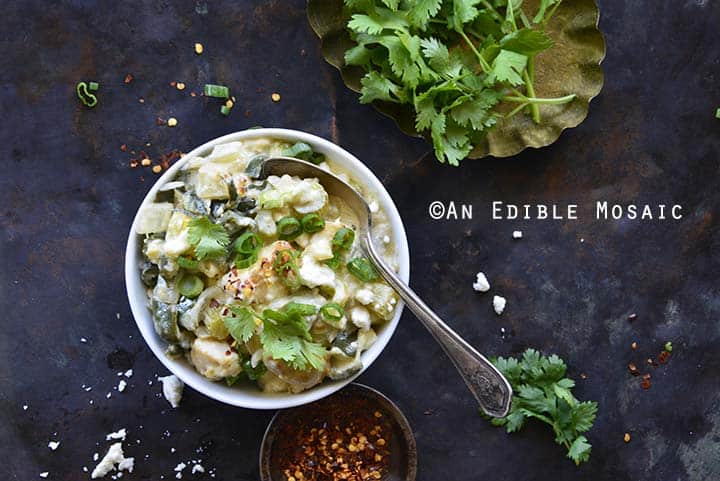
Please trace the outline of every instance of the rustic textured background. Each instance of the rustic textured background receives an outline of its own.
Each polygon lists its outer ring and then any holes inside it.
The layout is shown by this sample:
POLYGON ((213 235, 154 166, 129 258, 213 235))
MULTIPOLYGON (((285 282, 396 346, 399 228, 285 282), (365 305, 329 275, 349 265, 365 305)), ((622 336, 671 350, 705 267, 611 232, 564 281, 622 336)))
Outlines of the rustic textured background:
POLYGON ((222 480, 255 480, 259 440, 272 413, 229 408, 187 389, 181 407, 173 411, 159 393, 155 375, 167 373, 144 345, 129 312, 123 284, 123 248, 134 211, 155 177, 148 169, 129 169, 130 154, 119 150, 121 143, 155 156, 175 148, 186 151, 216 136, 257 125, 303 129, 333 139, 365 161, 386 184, 406 222, 412 257, 412 284, 449 322, 486 354, 515 355, 530 345, 560 355, 570 363, 578 397, 599 401, 600 415, 589 437, 594 446, 591 461, 577 469, 554 442, 548 428, 534 424, 510 437, 481 419, 470 396, 437 345, 407 312, 390 346, 360 380, 382 390, 402 407, 413 425, 419 445, 419 480, 720 480, 720 322, 720 235, 717 228, 720 121, 713 117, 720 100, 718 23, 720 4, 706 0, 601 1, 601 27, 607 37, 606 85, 583 125, 565 133, 554 146, 503 160, 470 161, 455 169, 436 164, 423 141, 407 137, 344 88, 336 71, 321 61, 318 42, 306 24, 303 1, 217 1, 199 4, 189 1, 36 1, 6 2, 0 22, 0 103, 4 126, 0 132, 0 309, 3 315, 0 343, 0 478, 27 481, 48 470, 52 481, 88 479, 81 467, 93 468, 92 453, 105 450, 104 434, 125 426, 130 432, 125 451, 138 462, 129 480, 171 479, 176 463, 198 458, 222 480), (594 201, 682 203, 685 215, 681 221, 594 221, 590 207, 594 201), (579 221, 491 221, 489 202, 573 202, 581 205, 579 221), (655 356, 667 339, 676 346, 669 364, 652 370, 652 388, 646 392, 627 372, 627 363, 655 356), (230 85, 239 102, 229 118, 220 117, 217 104, 187 95, 209 81, 230 85), (426 214, 431 200, 473 202, 476 216, 472 221, 434 222, 426 214), (91 110, 80 107, 73 90, 80 79, 100 81, 99 105, 91 110), (494 290, 481 296, 470 288, 478 269, 487 272, 494 290), (135 372, 125 393, 116 393, 117 372, 131 367, 135 372), (493 292, 508 298, 506 313, 497 318, 490 304, 493 292), (156 126, 156 116, 180 120, 175 129, 156 126), (174 79, 188 84, 183 93, 168 86, 174 79), (45 447, 50 438, 62 441, 55 453, 45 447), (195 41, 205 45, 203 56, 193 54, 195 41), (516 227, 526 234, 519 242, 510 238, 516 227), (283 96, 278 104, 269 100, 275 90, 283 96), (136 78, 131 85, 122 84, 127 72, 136 78), (632 433, 632 443, 621 441, 625 431, 632 433), (625 319, 632 311, 639 315, 633 324, 625 319))

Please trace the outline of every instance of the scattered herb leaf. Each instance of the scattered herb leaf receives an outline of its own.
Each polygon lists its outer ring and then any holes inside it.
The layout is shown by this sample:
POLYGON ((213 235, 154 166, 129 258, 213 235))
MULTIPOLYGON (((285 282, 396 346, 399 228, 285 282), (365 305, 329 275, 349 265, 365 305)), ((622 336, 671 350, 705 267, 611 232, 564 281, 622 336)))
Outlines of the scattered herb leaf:
POLYGON ((208 257, 221 257, 227 253, 227 247, 230 241, 227 231, 220 225, 212 223, 208 218, 203 216, 192 219, 189 224, 188 233, 188 241, 194 246, 197 258, 201 260, 208 257))

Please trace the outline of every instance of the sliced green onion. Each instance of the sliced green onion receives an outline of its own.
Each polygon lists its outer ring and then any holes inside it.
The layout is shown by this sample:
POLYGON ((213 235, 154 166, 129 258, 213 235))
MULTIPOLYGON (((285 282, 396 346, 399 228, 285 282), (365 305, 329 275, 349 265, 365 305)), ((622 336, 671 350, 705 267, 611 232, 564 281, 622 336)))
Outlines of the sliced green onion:
POLYGON ((210 84, 205 84, 204 89, 204 95, 208 97, 221 98, 229 98, 229 91, 228 87, 222 85, 210 84))
POLYGON ((233 243, 233 248, 234 252, 244 254, 251 254, 255 253, 262 247, 263 243, 261 238, 256 234, 252 232, 246 232, 237 238, 233 243))
POLYGON ((299 273, 299 269, 295 261, 297 253, 291 249, 285 249, 277 252, 274 262, 274 269, 288 287, 295 288, 299 287, 301 284, 301 278, 299 273))
POLYGON ((290 302, 285 306, 284 310, 289 316, 293 317, 297 315, 302 316, 307 316, 315 314, 317 310, 315 306, 310 304, 301 303, 295 302, 290 302))
POLYGON ((280 153, 284 156, 291 157, 311 162, 317 165, 325 161, 325 157, 324 155, 313 151, 312 147, 308 144, 303 142, 298 142, 288 148, 285 149, 280 153))
POLYGON ((351 260, 347 265, 348 271, 358 279, 364 282, 371 282, 377 280, 379 276, 369 260, 363 257, 359 257, 351 260))
POLYGON ((231 108, 226 105, 222 105, 220 108, 220 112, 223 116, 227 116, 230 114, 231 110, 231 108))
POLYGON ((325 226, 325 220, 315 213, 311 213, 306 215, 302 218, 301 223, 303 230, 308 233, 313 233, 321 231, 325 226))
POLYGON ((287 216, 280 219, 277 223, 278 237, 282 240, 291 240, 295 238, 301 234, 303 230, 301 224, 299 220, 291 216, 287 216))
POLYGON ((333 239, 332 244, 342 250, 349 250, 353 243, 355 238, 355 234, 353 230, 348 228, 340 228, 336 233, 333 239))
POLYGON ((99 83, 94 81, 92 81, 88 83, 88 90, 93 91, 97 91, 99 88, 99 83))
POLYGON ((199 296, 204 289, 204 284, 200 277, 190 274, 182 277, 179 283, 178 289, 180 294, 188 298, 195 298, 199 296))
POLYGON ((234 263, 237 268, 241 269, 245 269, 251 266, 257 262, 258 258, 257 253, 251 253, 249 254, 240 254, 235 258, 234 263))
MULTIPOLYGON (((97 97, 89 90, 88 85, 82 81, 77 84, 76 88, 76 92, 78 97, 85 106, 90 107, 94 107, 97 103, 97 97)), ((95 84, 97 87, 97 83, 91 81, 91 84, 95 84)))
POLYGON ((187 257, 181 256, 177 258, 177 263, 181 268, 193 270, 198 268, 199 264, 199 261, 187 257))
POLYGON ((327 303, 320 308, 320 313, 324 321, 325 321, 333 325, 337 326, 339 321, 341 320, 344 315, 344 310, 340 304, 332 302, 327 303))
POLYGON ((336 270, 338 269, 341 263, 341 253, 336 251, 335 251, 332 258, 330 259, 325 260, 325 264, 329 266, 331 269, 336 270))

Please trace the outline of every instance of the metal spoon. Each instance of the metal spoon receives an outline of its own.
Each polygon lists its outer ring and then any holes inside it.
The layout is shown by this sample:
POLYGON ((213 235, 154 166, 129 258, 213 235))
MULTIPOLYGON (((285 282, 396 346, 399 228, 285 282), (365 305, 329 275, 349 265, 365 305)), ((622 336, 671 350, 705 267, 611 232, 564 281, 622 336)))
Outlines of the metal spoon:
POLYGON ((512 395, 512 390, 507 380, 488 360, 462 338, 435 314, 395 273, 384 261, 375 249, 371 235, 372 219, 370 208, 361 195, 352 187, 334 175, 309 162, 287 157, 277 157, 266 160, 262 166, 260 177, 265 178, 270 175, 281 175, 286 174, 303 178, 317 178, 330 195, 334 195, 344 200, 357 215, 360 221, 358 236, 361 248, 380 274, 400 296, 412 311, 440 344, 453 363, 484 412, 489 416, 502 417, 508 413, 512 395))

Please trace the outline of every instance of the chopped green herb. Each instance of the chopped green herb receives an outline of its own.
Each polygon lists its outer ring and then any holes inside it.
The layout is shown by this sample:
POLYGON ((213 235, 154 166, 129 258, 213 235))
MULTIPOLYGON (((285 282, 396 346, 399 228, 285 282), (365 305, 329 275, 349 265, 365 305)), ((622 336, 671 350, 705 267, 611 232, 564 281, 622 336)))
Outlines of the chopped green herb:
POLYGON ((210 84, 205 84, 204 89, 204 95, 208 97, 220 98, 225 99, 229 97, 229 91, 228 87, 222 85, 210 84))
POLYGON ((201 260, 208 257, 215 258, 223 256, 227 254, 227 247, 230 241, 228 233, 221 225, 215 224, 207 217, 202 216, 192 219, 189 224, 188 233, 188 241, 194 246, 197 258, 201 260))
POLYGON ((325 223, 324 219, 317 214, 313 213, 305 215, 301 220, 302 230, 308 233, 315 233, 321 231, 325 227, 325 223))
POLYGON ((351 260, 347 265, 348 271, 358 279, 364 282, 371 282, 376 280, 380 277, 377 272, 369 260, 363 257, 359 257, 351 260))
POLYGON ((429 134, 437 159, 457 166, 484 138, 488 131, 501 119, 526 111, 536 124, 541 122, 538 105, 567 103, 575 99, 575 95, 552 98, 536 98, 534 89, 535 55, 553 47, 553 41, 545 32, 545 26, 560 4, 562 0, 541 0, 537 10, 531 13, 527 2, 500 0, 425 0, 413 2, 401 2, 394 0, 343 0, 351 14, 347 27, 356 45, 345 52, 345 65, 359 67, 366 72, 361 81, 360 103, 383 102, 409 105, 415 110, 415 130, 429 134), (515 106, 507 112, 497 107, 500 103, 515 106))
POLYGON ((283 150, 281 153, 283 156, 295 158, 308 161, 317 165, 325 161, 325 155, 313 151, 312 147, 308 144, 303 142, 297 142, 292 146, 283 150))
POLYGON ((226 105, 222 105, 220 108, 220 112, 223 116, 227 116, 230 114, 231 110, 231 108, 226 105))
POLYGON ((255 320, 258 316, 250 309, 246 307, 242 307, 233 305, 229 305, 228 308, 233 315, 224 317, 223 318, 224 323, 230 334, 237 342, 248 342, 253 335, 257 326, 255 320))
POLYGON ((99 88, 99 83, 94 81, 92 81, 88 83, 88 90, 93 91, 97 91, 99 88))
POLYGON ((565 377, 567 368, 563 360, 556 355, 544 356, 534 349, 528 349, 523 354, 521 359, 500 357, 492 362, 508 380, 513 388, 513 396, 510 411, 507 417, 492 419, 492 423, 497 426, 504 426, 508 434, 520 430, 528 419, 535 418, 552 426, 555 436, 555 441, 567 448, 567 456, 578 465, 588 460, 591 452, 591 446, 585 436, 581 434, 590 430, 596 417, 598 403, 591 401, 580 402, 571 391, 575 384, 572 379, 565 377))
POLYGON ((664 346, 664 350, 668 352, 672 352, 673 348, 673 345, 671 341, 667 341, 664 346))
POLYGON ((278 221, 277 224, 278 237, 282 240, 291 240, 296 238, 302 233, 303 229, 300 221, 292 216, 285 216, 278 221))
POLYGON ((250 381, 255 381, 263 375, 264 375, 267 370, 266 366, 262 362, 258 363, 256 367, 252 367, 251 360, 247 359, 249 360, 244 361, 242 365, 244 373, 250 381))
POLYGON ((320 344, 313 342, 309 330, 309 325, 303 317, 304 313, 315 312, 315 307, 306 304, 290 303, 281 311, 271 310, 263 310, 263 330, 260 334, 260 338, 264 351, 273 358, 287 361, 291 367, 303 371, 309 367, 320 369, 324 366, 326 351, 324 347, 320 344))
POLYGON ((185 274, 180 280, 178 286, 178 290, 180 294, 188 298, 192 299, 197 297, 201 294, 204 289, 204 284, 201 278, 198 276, 190 274, 185 274))

